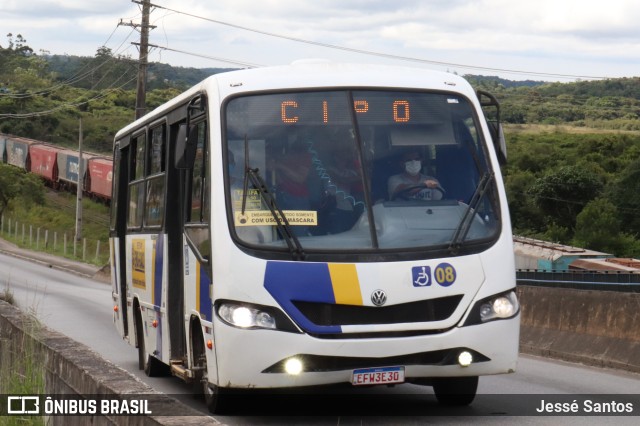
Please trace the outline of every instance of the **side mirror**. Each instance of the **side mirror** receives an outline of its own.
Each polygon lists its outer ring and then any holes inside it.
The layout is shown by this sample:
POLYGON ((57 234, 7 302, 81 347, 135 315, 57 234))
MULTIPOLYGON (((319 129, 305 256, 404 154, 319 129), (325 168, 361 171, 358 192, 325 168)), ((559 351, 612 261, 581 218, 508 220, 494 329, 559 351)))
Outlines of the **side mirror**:
POLYGON ((507 163, 507 153, 506 140, 504 135, 503 128, 502 124, 498 124, 498 133, 497 140, 494 142, 500 165, 503 165, 507 163))
POLYGON ((487 123, 489 127, 490 132, 492 141, 499 161, 500 165, 506 164, 507 160, 507 155, 506 142, 503 130, 502 124, 494 121, 488 121, 487 123))
POLYGON ((174 164, 177 169, 191 169, 194 163, 196 154, 198 138, 198 127, 196 126, 191 127, 187 136, 187 130, 188 126, 185 124, 180 124, 175 145, 175 159, 174 164))

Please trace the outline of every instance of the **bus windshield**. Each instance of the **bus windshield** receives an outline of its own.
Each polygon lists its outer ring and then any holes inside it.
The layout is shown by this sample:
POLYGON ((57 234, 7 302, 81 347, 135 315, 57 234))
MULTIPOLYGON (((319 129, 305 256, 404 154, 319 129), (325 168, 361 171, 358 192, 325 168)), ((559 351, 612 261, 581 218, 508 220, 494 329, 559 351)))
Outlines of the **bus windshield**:
POLYGON ((266 250, 282 250, 291 244, 291 234, 303 250, 357 251, 454 249, 479 241, 491 241, 498 236, 500 219, 497 194, 476 112, 468 99, 457 94, 439 92, 384 90, 336 90, 326 91, 255 94, 233 98, 227 102, 224 111, 225 128, 226 188, 232 232, 240 244, 266 250), (264 185, 257 185, 248 175, 259 176, 264 185), (286 218, 286 228, 277 225, 281 214, 286 218))

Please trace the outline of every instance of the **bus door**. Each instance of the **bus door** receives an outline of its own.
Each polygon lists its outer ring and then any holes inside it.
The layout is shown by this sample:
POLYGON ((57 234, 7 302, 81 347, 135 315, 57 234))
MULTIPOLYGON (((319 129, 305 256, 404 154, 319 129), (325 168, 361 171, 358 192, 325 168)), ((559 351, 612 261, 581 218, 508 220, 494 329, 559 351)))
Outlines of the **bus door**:
POLYGON ((121 315, 117 322, 117 327, 123 338, 129 334, 129 322, 127 305, 126 252, 126 206, 128 175, 129 147, 128 143, 121 149, 119 141, 114 148, 114 153, 111 208, 110 228, 111 241, 113 297, 116 304, 116 316, 119 311, 121 315), (120 187, 126 189, 121 191, 120 187))
MULTIPOLYGON (((166 226, 168 258, 172 260, 168 272, 168 286, 167 290, 168 310, 168 318, 170 334, 171 359, 174 363, 178 361, 182 363, 186 361, 184 315, 184 298, 183 247, 184 211, 184 198, 183 194, 186 183, 186 175, 185 170, 175 167, 175 153, 174 149, 168 149, 167 204, 165 222, 166 226)), ((183 137, 179 127, 184 126, 183 121, 169 125, 169 136, 170 146, 175 146, 178 138, 183 137)))
POLYGON ((211 321, 212 306, 211 302, 210 241, 209 216, 209 156, 207 146, 207 124, 203 98, 198 97, 187 107, 187 120, 172 126, 172 135, 175 139, 175 151, 171 153, 174 177, 170 176, 169 199, 176 206, 170 209, 172 218, 167 230, 169 234, 169 255, 173 262, 173 267, 169 279, 169 297, 171 301, 169 312, 169 319, 172 332, 172 353, 176 354, 174 344, 178 345, 182 354, 187 355, 184 344, 186 336, 193 340, 190 316, 197 311, 197 317, 205 321, 211 321), (181 342, 174 341, 180 336, 181 342))

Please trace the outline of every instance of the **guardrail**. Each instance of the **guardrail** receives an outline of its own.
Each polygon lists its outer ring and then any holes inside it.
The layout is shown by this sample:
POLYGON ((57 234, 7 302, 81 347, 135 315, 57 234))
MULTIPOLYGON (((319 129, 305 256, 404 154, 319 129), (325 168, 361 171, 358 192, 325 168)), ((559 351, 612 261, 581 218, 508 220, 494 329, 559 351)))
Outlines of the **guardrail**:
POLYGON ((556 288, 567 288, 602 291, 614 291, 627 293, 640 293, 640 274, 612 271, 556 271, 534 270, 516 270, 517 285, 521 285, 556 288))

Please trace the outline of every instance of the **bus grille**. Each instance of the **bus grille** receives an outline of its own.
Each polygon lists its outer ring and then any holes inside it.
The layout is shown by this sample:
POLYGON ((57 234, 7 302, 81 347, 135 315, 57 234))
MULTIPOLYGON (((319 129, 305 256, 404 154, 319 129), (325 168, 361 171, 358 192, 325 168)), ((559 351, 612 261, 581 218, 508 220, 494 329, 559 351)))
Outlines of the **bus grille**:
POLYGON ((381 307, 346 305, 300 301, 292 301, 297 309, 310 321, 319 326, 334 326, 407 323, 440 321, 449 318, 456 309, 463 296, 458 295, 381 307))

